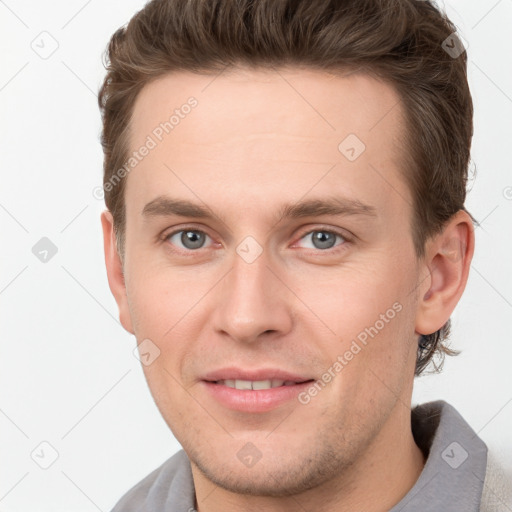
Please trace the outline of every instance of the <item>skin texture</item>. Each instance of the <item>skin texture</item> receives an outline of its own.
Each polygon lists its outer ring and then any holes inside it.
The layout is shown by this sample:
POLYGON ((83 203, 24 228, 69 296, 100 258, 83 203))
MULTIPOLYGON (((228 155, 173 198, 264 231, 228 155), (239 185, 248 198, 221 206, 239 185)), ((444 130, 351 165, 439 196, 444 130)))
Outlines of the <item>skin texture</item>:
POLYGON ((102 214, 108 282, 119 306, 121 323, 138 340, 151 339, 161 354, 143 370, 160 412, 191 460, 197 499, 196 506, 200 512, 243 510, 385 511, 405 497, 423 469, 424 459, 411 434, 410 409, 418 335, 435 332, 448 320, 464 289, 473 252, 474 236, 470 216, 459 211, 438 235, 427 242, 425 259, 417 260, 411 236, 412 198, 401 176, 403 116, 399 99, 392 87, 362 74, 334 75, 325 72, 292 68, 265 71, 240 68, 217 76, 182 72, 163 77, 146 86, 136 100, 132 122, 132 149, 139 148, 158 125, 193 95, 199 103, 128 175, 126 190, 126 242, 123 267, 116 246, 110 212, 102 214), (229 410, 206 394, 201 380, 206 372, 229 366, 246 369, 278 368, 319 380, 350 347, 353 340, 397 303, 401 309, 306 405, 294 399, 264 414, 229 410), (295 219, 278 219, 281 206, 301 200, 343 197, 372 206, 376 215, 318 215, 295 219), (144 206, 163 194, 205 206, 216 215, 208 219, 170 215, 143 215, 144 206), (350 134, 356 134, 367 148, 356 160, 350 162, 337 147, 350 134), (186 248, 178 235, 165 237, 180 229, 197 229, 207 234, 200 249, 186 248), (263 252, 249 264, 235 250, 248 235, 256 240, 263 252), (251 468, 241 463, 236 453, 250 441, 262 456, 251 468), (314 246, 311 232, 340 232, 332 248, 314 246))

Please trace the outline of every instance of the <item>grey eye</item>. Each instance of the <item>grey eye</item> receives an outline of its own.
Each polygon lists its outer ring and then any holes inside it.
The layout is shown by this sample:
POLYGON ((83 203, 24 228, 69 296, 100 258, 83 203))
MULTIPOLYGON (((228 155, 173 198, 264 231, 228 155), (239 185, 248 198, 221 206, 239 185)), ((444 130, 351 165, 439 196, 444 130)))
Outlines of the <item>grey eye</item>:
POLYGON ((186 249, 193 250, 202 248, 208 235, 200 231, 196 230, 181 230, 174 233, 168 237, 168 240, 175 245, 181 246, 186 249))
POLYGON ((309 233, 305 235, 302 239, 305 240, 310 239, 313 247, 307 247, 305 248, 322 249, 329 249, 335 246, 337 239, 344 240, 341 236, 336 233, 328 231, 321 230, 317 230, 309 233))

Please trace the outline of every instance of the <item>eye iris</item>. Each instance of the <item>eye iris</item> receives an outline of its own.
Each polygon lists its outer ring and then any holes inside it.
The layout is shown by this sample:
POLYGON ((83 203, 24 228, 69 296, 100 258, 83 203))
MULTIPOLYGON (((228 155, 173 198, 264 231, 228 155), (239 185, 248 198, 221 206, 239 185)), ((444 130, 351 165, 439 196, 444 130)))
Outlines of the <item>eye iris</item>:
POLYGON ((203 233, 192 231, 184 231, 181 236, 181 241, 186 248, 191 249, 195 249, 199 248, 203 245, 205 237, 203 233))
POLYGON ((318 231, 312 234, 313 243, 316 248, 323 249, 330 248, 335 244, 336 237, 333 233, 318 231))

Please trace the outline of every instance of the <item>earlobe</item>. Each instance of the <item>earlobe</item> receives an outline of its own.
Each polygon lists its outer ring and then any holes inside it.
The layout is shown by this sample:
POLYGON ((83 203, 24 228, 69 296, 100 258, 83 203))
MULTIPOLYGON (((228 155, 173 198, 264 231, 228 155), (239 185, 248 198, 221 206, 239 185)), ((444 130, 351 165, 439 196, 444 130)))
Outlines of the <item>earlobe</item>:
POLYGON ((433 237, 427 245, 424 265, 431 278, 425 280, 428 289, 420 289, 419 300, 416 321, 416 332, 425 335, 433 333, 440 329, 449 319, 465 288, 474 251, 474 230, 471 218, 465 211, 459 210, 448 222, 441 233, 433 237))
POLYGON ((118 252, 112 214, 107 210, 102 213, 101 220, 103 232, 105 261, 108 281, 110 289, 118 305, 120 321, 123 327, 132 334, 134 334, 131 318, 129 310, 122 262, 118 252))

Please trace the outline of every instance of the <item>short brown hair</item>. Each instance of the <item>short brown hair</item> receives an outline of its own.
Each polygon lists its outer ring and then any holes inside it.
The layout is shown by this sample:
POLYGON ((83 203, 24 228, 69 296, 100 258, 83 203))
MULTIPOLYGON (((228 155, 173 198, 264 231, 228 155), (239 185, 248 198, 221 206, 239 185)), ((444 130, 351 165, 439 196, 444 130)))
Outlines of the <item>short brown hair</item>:
MULTIPOLYGON (((128 158, 130 121, 137 94, 151 81, 173 71, 213 72, 240 65, 268 68, 293 65, 323 70, 347 69, 365 72, 388 82, 398 91, 404 107, 407 127, 404 177, 413 197, 412 235, 417 256, 423 257, 426 239, 441 231, 447 220, 464 207, 473 125, 473 107, 467 80, 467 59, 465 51, 457 55, 445 51, 447 42, 449 47, 461 48, 454 24, 429 0, 151 0, 129 22, 113 34, 106 52, 107 73, 99 93, 99 104, 103 119, 102 145, 104 153, 104 185, 106 205, 113 215, 119 252, 123 256, 125 223, 124 178, 115 186, 106 187, 128 158)), ((439 331, 419 338, 415 375, 422 373, 436 354, 440 357, 439 371, 445 355, 458 354, 443 344, 449 333, 449 320, 439 331)))

